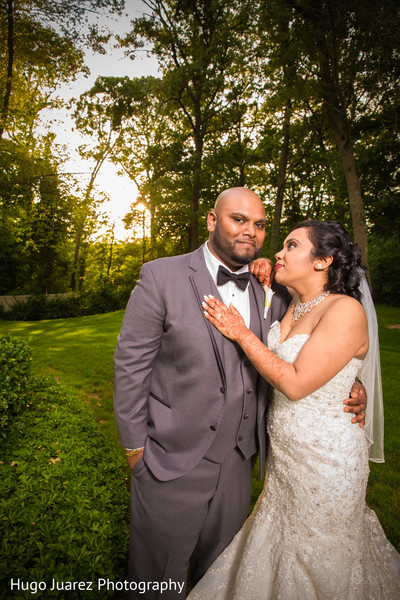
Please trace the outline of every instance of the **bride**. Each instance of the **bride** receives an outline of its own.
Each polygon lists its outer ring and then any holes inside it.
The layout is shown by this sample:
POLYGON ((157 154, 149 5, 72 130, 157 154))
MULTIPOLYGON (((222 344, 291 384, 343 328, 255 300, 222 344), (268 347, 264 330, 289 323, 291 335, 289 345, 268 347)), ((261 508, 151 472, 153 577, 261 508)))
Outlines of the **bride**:
MULTIPOLYGON (((371 326, 362 305, 370 297, 360 263, 360 254, 340 223, 308 221, 297 226, 285 240, 283 249, 276 255, 275 280, 293 290, 293 300, 281 323, 272 324, 268 339, 269 350, 245 325, 241 316, 233 306, 228 307, 212 296, 205 296, 203 305, 206 318, 228 338, 238 343, 260 373, 275 388, 267 418, 269 441, 266 484, 253 512, 231 543, 214 563, 189 595, 190 600, 364 600, 400 598, 400 556, 386 538, 374 512, 365 506, 369 445, 373 460, 383 462, 383 446, 381 402, 374 400, 374 392, 369 389, 366 431, 351 425, 351 416, 342 411, 342 399, 357 374, 365 381, 374 381, 373 353, 367 349, 378 340, 371 339, 371 326), (374 425, 371 411, 377 415, 374 425)), ((380 389, 380 379, 373 386, 380 389)))

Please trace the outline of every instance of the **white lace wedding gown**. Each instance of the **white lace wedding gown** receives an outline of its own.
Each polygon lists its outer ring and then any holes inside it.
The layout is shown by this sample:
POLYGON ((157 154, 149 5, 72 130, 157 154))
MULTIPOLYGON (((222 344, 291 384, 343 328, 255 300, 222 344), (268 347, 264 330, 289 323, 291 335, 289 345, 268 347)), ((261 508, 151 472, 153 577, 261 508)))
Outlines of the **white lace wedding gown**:
MULTIPOLYGON (((368 471, 368 453, 363 430, 351 422, 351 414, 343 412, 343 400, 348 394, 361 363, 353 358, 334 378, 314 393, 299 401, 291 401, 276 390, 268 412, 269 448, 266 485, 251 515, 231 543, 210 568, 188 597, 191 600, 400 600, 400 556, 386 538, 374 512, 364 505, 368 471)), ((309 335, 296 335, 280 344, 280 324, 276 323, 269 332, 269 348, 287 362, 293 363, 309 335)))

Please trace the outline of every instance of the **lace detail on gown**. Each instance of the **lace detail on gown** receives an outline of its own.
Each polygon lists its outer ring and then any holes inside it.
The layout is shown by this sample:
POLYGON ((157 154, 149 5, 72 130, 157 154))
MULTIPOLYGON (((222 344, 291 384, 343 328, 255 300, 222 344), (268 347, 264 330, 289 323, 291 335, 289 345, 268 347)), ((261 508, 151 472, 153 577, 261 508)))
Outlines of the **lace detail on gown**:
MULTIPOLYGON (((365 505, 365 494, 369 471, 367 446, 363 430, 351 422, 352 415, 343 411, 343 400, 349 392, 362 362, 353 358, 334 378, 314 393, 298 401, 291 401, 275 389, 267 414, 269 445, 266 483, 252 513, 231 543, 214 563, 189 595, 190 600, 391 600, 400 597, 400 556, 386 538, 375 513, 365 505)), ((268 341, 270 349, 279 357, 293 363, 309 336, 304 334, 293 336, 280 344, 280 324, 276 323, 270 330, 268 341)))

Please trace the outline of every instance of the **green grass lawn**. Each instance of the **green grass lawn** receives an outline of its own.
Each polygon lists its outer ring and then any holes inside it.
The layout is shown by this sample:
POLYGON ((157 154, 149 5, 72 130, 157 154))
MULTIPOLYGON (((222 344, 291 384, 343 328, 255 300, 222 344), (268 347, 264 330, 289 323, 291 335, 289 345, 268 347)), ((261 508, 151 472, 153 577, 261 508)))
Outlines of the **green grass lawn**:
POLYGON ((375 510, 389 538, 400 552, 400 407, 400 308, 385 306, 377 306, 378 318, 384 402, 385 418, 385 464, 370 463, 371 472, 367 495, 368 504, 375 510))
MULTIPOLYGON (((113 368, 113 355, 124 311, 72 319, 34 322, 14 322, 0 321, 0 334, 7 334, 29 338, 33 352, 32 372, 61 380, 67 389, 75 393, 95 416, 102 428, 118 443, 118 438, 112 410, 113 368)), ((371 474, 367 497, 368 504, 375 510, 390 540, 400 549, 400 509, 399 505, 400 475, 400 444, 399 440, 400 420, 400 307, 377 306, 380 331, 381 358, 385 409, 385 464, 371 464, 371 474)), ((258 497, 261 487, 260 482, 254 479, 254 497, 258 497)))
POLYGON ((123 317, 124 311, 77 318, 30 322, 16 322, 0 321, 0 335, 9 335, 27 337, 30 342, 33 354, 32 368, 34 375, 42 375, 61 380, 65 387, 76 394, 93 411, 98 422, 117 441, 118 436, 113 414, 112 398, 113 394, 113 355, 123 317))

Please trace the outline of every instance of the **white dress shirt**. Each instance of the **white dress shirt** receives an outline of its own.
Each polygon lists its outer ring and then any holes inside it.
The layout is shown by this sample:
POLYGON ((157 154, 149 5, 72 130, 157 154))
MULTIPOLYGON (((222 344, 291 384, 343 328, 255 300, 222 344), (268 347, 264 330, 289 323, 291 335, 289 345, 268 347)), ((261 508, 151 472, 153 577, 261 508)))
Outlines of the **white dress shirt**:
MULTIPOLYGON (((208 242, 206 242, 204 246, 204 254, 206 265, 217 287, 225 306, 231 304, 239 311, 243 318, 247 327, 250 325, 250 310, 249 283, 244 291, 238 288, 234 281, 232 280, 222 285, 217 286, 217 275, 220 264, 228 270, 233 272, 225 265, 212 253, 208 247, 208 242)), ((237 274, 248 272, 249 268, 248 265, 245 265, 233 273, 237 274)))

